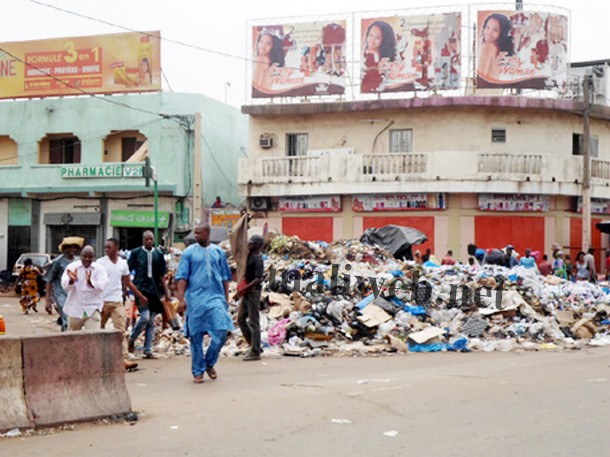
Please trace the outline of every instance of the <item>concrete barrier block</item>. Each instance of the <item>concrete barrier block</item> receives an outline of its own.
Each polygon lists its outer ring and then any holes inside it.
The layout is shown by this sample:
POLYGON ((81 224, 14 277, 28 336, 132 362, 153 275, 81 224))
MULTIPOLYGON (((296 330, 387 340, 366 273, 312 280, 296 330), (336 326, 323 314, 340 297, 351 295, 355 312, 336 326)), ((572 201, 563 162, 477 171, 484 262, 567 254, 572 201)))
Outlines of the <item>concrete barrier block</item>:
POLYGON ((69 422, 81 421, 125 413, 131 411, 131 403, 126 386, 121 344, 123 336, 119 331, 83 331, 22 337, 25 387, 27 407, 35 424, 39 426, 46 426, 69 422))
POLYGON ((20 338, 7 337, 3 336, 0 340, 0 431, 3 431, 14 428, 22 428, 31 427, 31 421, 29 421, 25 398, 24 380, 22 362, 22 343, 20 338))

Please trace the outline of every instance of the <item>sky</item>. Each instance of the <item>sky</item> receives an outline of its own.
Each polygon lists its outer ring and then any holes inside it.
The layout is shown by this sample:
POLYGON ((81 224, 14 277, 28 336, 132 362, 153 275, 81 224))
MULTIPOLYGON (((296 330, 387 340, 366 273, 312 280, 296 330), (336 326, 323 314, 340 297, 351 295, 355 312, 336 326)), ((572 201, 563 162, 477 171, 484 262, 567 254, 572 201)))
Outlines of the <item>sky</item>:
MULTIPOLYGON (((328 15, 350 12, 372 12, 384 14, 397 9, 428 8, 470 4, 478 9, 512 9, 513 3, 480 4, 446 0, 404 0, 400 2, 393 0, 347 0, 268 1, 256 0, 246 1, 224 0, 110 0, 10 0, 10 6, 3 9, 0 42, 23 41, 37 39, 117 33, 126 31, 118 27, 100 23, 55 10, 39 3, 44 3, 131 29, 146 31, 160 30, 163 38, 181 41, 213 52, 183 46, 165 41, 161 43, 161 66, 168 81, 163 81, 163 90, 176 92, 199 93, 238 107, 248 102, 246 77, 251 51, 247 49, 248 21, 263 19, 290 18, 299 17, 303 22, 328 15)), ((537 4, 551 5, 569 10, 571 43, 570 56, 572 62, 610 58, 610 27, 606 24, 610 13, 610 2, 589 2, 570 0, 556 0, 546 3, 524 1, 525 9, 534 9, 537 4)))

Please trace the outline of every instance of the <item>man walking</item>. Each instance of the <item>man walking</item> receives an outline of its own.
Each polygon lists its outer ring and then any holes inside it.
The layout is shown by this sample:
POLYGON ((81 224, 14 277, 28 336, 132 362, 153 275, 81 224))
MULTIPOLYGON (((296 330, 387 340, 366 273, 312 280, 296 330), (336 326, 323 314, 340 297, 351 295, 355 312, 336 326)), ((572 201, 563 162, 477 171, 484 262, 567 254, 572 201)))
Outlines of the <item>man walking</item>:
POLYGON ((68 330, 75 331, 83 329, 88 330, 100 330, 101 312, 103 304, 102 297, 102 292, 106 285, 108 279, 104 267, 93 262, 95 258, 95 251, 93 247, 88 245, 83 248, 81 254, 81 259, 70 264, 66 268, 61 279, 62 287, 68 291, 64 309, 68 319, 68 330))
POLYGON ((227 332, 234 329, 228 310, 228 292, 231 275, 226 256, 223 250, 219 247, 210 243, 210 225, 198 225, 194 232, 197 243, 190 246, 184 251, 181 257, 176 276, 178 283, 177 295, 179 300, 179 311, 186 310, 185 334, 189 337, 190 342, 192 365, 192 372, 195 383, 203 383, 203 377, 206 372, 211 379, 217 379, 217 374, 214 367, 227 337, 227 332), (206 332, 212 338, 204 356, 203 350, 203 337, 206 332))
POLYGON ((261 287, 261 283, 263 278, 264 264, 260 250, 264 243, 264 239, 260 236, 254 234, 248 241, 248 255, 245 273, 245 285, 239 288, 233 298, 236 300, 242 298, 240 303, 237 317, 237 321, 244 337, 250 346, 250 350, 244 357, 243 361, 251 361, 260 360, 261 349, 260 320, 259 314, 261 287))
POLYGON ((101 317, 101 328, 104 328, 109 318, 112 319, 114 328, 120 331, 123 335, 122 344, 125 370, 132 370, 136 368, 138 364, 129 360, 126 340, 124 334, 126 327, 126 313, 124 303, 124 299, 126 295, 126 288, 129 288, 140 301, 145 305, 149 304, 146 298, 132 282, 130 278, 129 268, 126 261, 119 257, 119 241, 115 238, 109 238, 105 244, 105 251, 106 255, 98 260, 97 263, 103 266, 108 276, 108 283, 102 294, 103 306, 101 317))
POLYGON ((155 333, 155 314, 163 312, 163 307, 160 299, 162 295, 169 296, 164 277, 167 271, 164 257, 160 250, 154 248, 154 234, 150 231, 144 231, 143 236, 143 246, 137 248, 132 251, 128 261, 129 271, 135 271, 134 283, 137 288, 146 298, 146 304, 136 296, 136 303, 140 316, 132 331, 128 341, 128 351, 133 353, 135 348, 135 341, 141 333, 145 330, 144 358, 155 359, 152 349, 155 333))
POLYGON ((61 284, 61 279, 66 267, 75 260, 77 254, 83 246, 84 242, 84 238, 72 236, 63 238, 62 242, 59 246, 59 251, 63 253, 54 261, 44 277, 46 284, 46 310, 50 313, 54 305, 60 317, 57 322, 61 324, 61 332, 66 331, 68 327, 66 314, 64 312, 64 305, 68 294, 61 284))

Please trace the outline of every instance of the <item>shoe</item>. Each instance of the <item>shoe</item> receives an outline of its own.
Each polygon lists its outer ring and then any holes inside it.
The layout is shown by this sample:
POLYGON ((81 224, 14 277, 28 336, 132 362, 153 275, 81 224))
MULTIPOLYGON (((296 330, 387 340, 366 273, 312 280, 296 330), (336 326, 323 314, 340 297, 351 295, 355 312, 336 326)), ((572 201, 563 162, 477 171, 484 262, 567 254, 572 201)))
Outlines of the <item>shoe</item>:
POLYGON ((260 355, 250 352, 249 352, 244 356, 243 361, 256 361, 261 359, 260 355))
POLYGON ((128 352, 130 353, 134 353, 135 349, 135 340, 129 339, 128 340, 128 352))
POLYGON ((198 384, 202 384, 204 381, 203 377, 204 375, 202 374, 200 375, 194 376, 193 381, 194 383, 198 384))
POLYGON ((133 371, 137 370, 138 365, 136 362, 126 361, 124 363, 125 370, 130 372, 133 371))
POLYGON ((152 353, 145 353, 143 356, 144 359, 157 359, 157 357, 152 353))
POLYGON ((206 372, 210 378, 210 379, 214 380, 217 379, 218 376, 214 368, 209 366, 209 367, 206 368, 206 372))

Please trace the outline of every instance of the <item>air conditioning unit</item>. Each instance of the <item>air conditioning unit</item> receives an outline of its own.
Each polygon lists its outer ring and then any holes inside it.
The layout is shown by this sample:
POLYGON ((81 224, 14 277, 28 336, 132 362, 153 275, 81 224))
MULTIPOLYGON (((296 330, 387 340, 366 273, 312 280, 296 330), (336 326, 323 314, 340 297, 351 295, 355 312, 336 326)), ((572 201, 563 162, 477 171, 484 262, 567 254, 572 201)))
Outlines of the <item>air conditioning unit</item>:
POLYGON ((268 149, 273 147, 273 139, 270 135, 264 134, 260 136, 259 141, 259 146, 264 149, 268 149))
POLYGON ((267 197, 251 197, 249 202, 250 204, 250 209, 255 211, 264 210, 268 210, 270 205, 269 198, 267 197))

